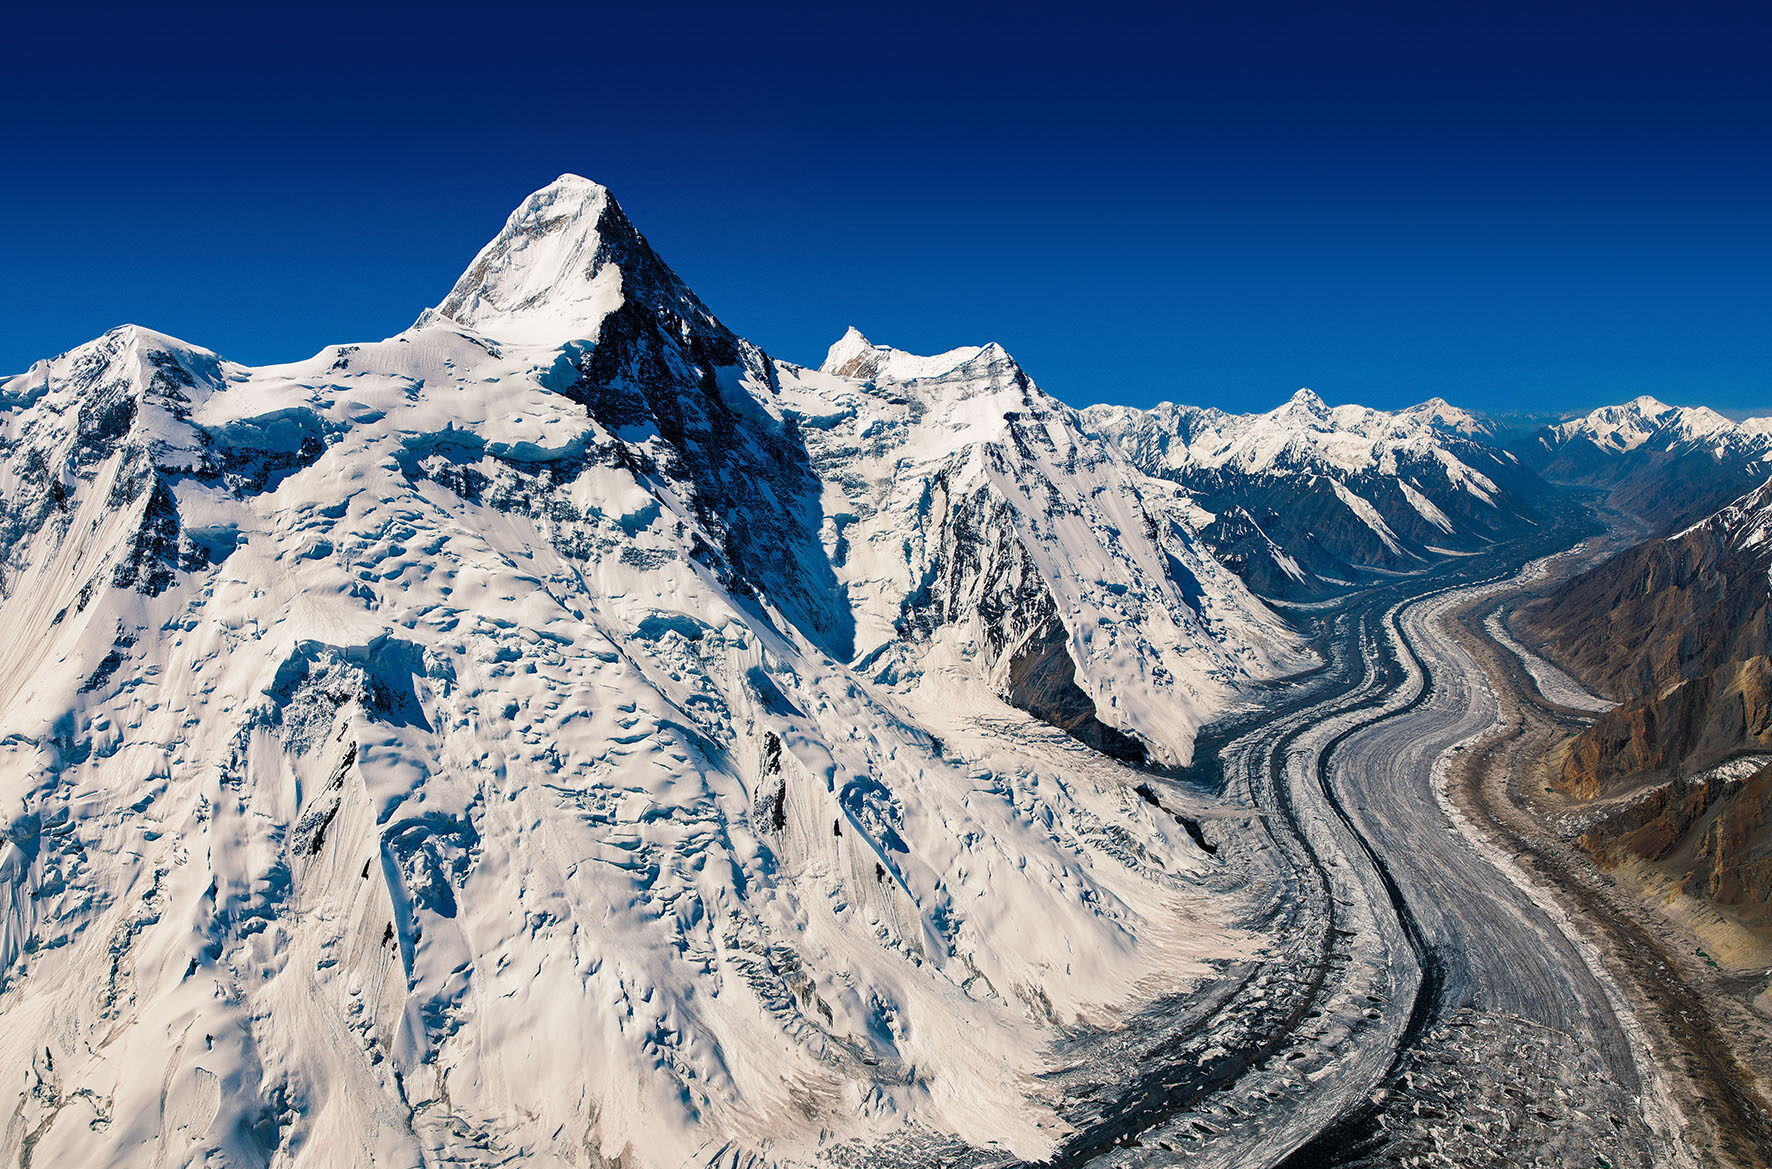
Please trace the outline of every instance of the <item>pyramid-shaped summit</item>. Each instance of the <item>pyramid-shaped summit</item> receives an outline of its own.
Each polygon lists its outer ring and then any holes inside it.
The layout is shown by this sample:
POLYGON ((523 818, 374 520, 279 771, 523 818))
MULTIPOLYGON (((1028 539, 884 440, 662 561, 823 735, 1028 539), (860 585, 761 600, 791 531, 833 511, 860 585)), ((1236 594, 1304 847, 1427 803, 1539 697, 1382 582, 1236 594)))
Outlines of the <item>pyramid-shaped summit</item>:
POLYGON ((446 321, 506 343, 551 345, 599 339, 606 319, 630 305, 648 316, 668 318, 674 332, 713 332, 726 342, 731 337, 711 313, 652 249, 606 187, 581 176, 567 173, 527 197, 508 218, 500 233, 484 246, 441 303, 420 315, 419 327, 446 321))

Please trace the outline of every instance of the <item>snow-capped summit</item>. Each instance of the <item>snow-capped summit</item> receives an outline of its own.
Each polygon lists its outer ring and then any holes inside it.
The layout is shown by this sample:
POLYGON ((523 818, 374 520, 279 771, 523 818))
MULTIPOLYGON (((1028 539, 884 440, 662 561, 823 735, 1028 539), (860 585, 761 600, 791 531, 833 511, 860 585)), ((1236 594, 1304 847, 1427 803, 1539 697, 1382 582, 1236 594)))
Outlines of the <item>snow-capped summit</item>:
POLYGON ((929 675, 937 689, 982 668, 975 680, 1000 689, 1016 704, 1119 753, 1174 763, 1189 759, 1193 733, 1212 710, 1232 699, 1239 675, 1267 676, 1303 662, 1273 615, 1200 545, 1191 526, 1194 510, 1181 491, 1143 476, 1108 443, 1084 430, 1080 414, 1040 389, 1002 348, 994 343, 924 357, 873 343, 851 328, 817 372, 781 366, 783 406, 800 421, 825 489, 833 562, 856 611, 856 656, 878 676, 899 679, 929 675))
POLYGON ((488 334, 511 337, 514 331, 544 339, 594 339, 602 319, 622 304, 622 274, 605 253, 601 229, 606 214, 620 211, 606 188, 570 173, 530 195, 510 216, 501 231, 478 254, 442 302, 420 320, 443 318, 488 334))
POLYGON ((1193 990, 1217 956, 1252 945, 1226 923, 1255 902, 1116 757, 1185 761, 1198 727, 1262 679, 1304 664, 1296 637, 1197 544, 1185 493, 1139 474, 992 345, 926 359, 845 337, 836 373, 780 365, 724 328, 656 255, 602 187, 569 175, 525 200, 443 301, 400 335, 255 369, 142 329, 122 328, 0 384, 0 1069, 38 1164, 325 1163, 750 1164, 919 1159, 926 1146, 868 1151, 896 1138, 1040 1160, 1066 1129, 1037 1082, 1078 1023, 1193 990))
POLYGON ((877 347, 854 326, 849 326, 841 337, 829 347, 826 357, 819 367, 820 371, 843 376, 853 376, 865 369, 871 369, 877 347))
POLYGON ((1539 437, 1539 445, 1550 448, 1584 440, 1608 452, 1623 454, 1647 445, 1666 451, 1683 444, 1708 446, 1719 453, 1732 448, 1750 449, 1758 446, 1772 419, 1747 419, 1737 423, 1706 407, 1674 407, 1644 394, 1622 405, 1606 406, 1548 429, 1549 433, 1539 437))
POLYGON ((1405 568, 1447 551, 1474 549, 1530 520, 1531 474, 1490 442, 1490 428, 1481 420, 1438 399, 1392 413, 1351 404, 1329 406, 1313 390, 1301 389, 1271 412, 1243 415, 1167 402, 1147 411, 1115 406, 1092 407, 1084 413, 1085 424, 1114 441, 1139 468, 1187 487, 1210 518, 1202 534, 1260 591, 1276 597, 1318 593, 1346 584, 1364 567, 1405 568))
POLYGON ((1408 424, 1420 424, 1442 431, 1475 439, 1491 440, 1498 434, 1495 426, 1484 418, 1452 405, 1441 398, 1433 397, 1424 402, 1397 412, 1397 418, 1408 424))
POLYGON ((1326 402, 1314 391, 1308 388, 1300 388, 1292 394, 1283 408, 1296 413, 1303 413, 1319 417, 1325 414, 1328 408, 1326 402))
POLYGON ((1681 412, 1646 394, 1621 405, 1603 407, 1553 428, 1556 442, 1565 442, 1585 438, 1603 449, 1618 452, 1634 450, 1652 437, 1681 412))
POLYGON ((420 316, 419 326, 446 320, 508 343, 559 344, 571 341, 597 341, 606 319, 626 306, 685 318, 702 328, 719 328, 712 315, 652 250, 605 186, 568 173, 529 196, 508 218, 502 230, 478 254, 441 303, 420 316))
POLYGON ((961 367, 982 361, 1014 364, 1005 350, 994 342, 983 346, 961 347, 930 356, 921 356, 871 342, 852 325, 839 340, 831 346, 824 361, 818 369, 822 372, 864 381, 878 379, 903 382, 939 377, 961 367))

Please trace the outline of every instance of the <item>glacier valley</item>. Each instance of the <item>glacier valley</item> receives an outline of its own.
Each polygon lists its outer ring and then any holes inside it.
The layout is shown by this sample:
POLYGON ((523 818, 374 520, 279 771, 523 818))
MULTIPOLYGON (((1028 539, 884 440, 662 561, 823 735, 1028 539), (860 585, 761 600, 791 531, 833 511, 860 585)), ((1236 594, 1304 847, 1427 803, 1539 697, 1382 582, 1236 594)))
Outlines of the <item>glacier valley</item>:
MULTIPOLYGON (((1607 537, 1540 476, 1565 471, 1621 507, 1624 473, 1572 443, 1622 456, 1675 422, 1740 484, 1764 480, 1771 429, 1644 403, 1509 447, 1484 419, 1438 401, 1395 413, 1327 405, 1306 390, 1270 414, 1065 406, 995 344, 920 357, 847 333, 817 369, 777 360, 729 330, 656 254, 604 187, 569 174, 526 199, 445 296, 402 334, 257 368, 139 326, 123 326, 0 383, 0 1164, 24 1166, 682 1166, 1395 1163, 1691 1164, 1679 1098, 1595 944, 1455 806, 1448 762, 1503 719, 1495 682, 1447 629, 1466 610, 1533 662, 1500 624, 1508 588, 1590 565, 1607 537), (1482 1130, 1449 1119, 1478 1097, 1496 1102, 1482 1130), (1447 1087, 1437 1077, 1461 1059, 1492 1079, 1447 1087)), ((1546 662, 1554 707, 1611 709, 1546 662)), ((1656 473, 1699 475, 1673 437, 1656 473)))

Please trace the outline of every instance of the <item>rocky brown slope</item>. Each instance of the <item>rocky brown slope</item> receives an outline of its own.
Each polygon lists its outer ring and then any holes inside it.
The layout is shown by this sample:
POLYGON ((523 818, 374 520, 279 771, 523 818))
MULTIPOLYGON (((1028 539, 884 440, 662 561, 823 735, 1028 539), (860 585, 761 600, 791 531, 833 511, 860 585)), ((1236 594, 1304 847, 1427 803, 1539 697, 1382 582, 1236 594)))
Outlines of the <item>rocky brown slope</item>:
POLYGON ((1567 742, 1561 753, 1560 784, 1571 798, 1606 802, 1607 812, 1582 838, 1583 847, 1609 868, 1640 864, 1670 892, 1684 893, 1758 927, 1772 925, 1764 911, 1772 890, 1772 768, 1764 767, 1772 747, 1772 643, 1767 613, 1772 606, 1772 484, 1765 485, 1684 532, 1633 547, 1522 609, 1514 624, 1589 685, 1621 702, 1567 742))

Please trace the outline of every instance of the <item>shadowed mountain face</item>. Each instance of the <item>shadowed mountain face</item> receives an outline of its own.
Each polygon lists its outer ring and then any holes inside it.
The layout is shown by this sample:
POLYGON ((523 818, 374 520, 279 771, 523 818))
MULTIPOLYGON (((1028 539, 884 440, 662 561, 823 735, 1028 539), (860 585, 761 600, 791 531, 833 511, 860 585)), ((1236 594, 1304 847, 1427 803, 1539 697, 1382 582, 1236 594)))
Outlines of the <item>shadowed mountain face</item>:
POLYGON ((1385 412, 1350 405, 1330 407, 1309 390, 1301 390, 1282 406, 1266 414, 1230 415, 1218 410, 1163 404, 1150 411, 1096 406, 1085 413, 1087 424, 1117 444, 1141 470, 1183 486, 1200 510, 1200 532, 1218 555, 1263 596, 1309 598, 1329 595, 1370 577, 1370 570, 1397 571, 1419 567, 1449 553, 1474 551, 1533 524, 1531 500, 1544 487, 1534 474, 1496 444, 1488 424, 1437 399, 1403 411, 1385 412))
POLYGON ((795 429, 765 405, 774 394, 774 368, 765 353, 727 330, 659 257, 606 190, 588 182, 561 181, 535 194, 513 213, 502 232, 482 250, 440 306, 421 315, 419 328, 453 323, 505 342, 540 341, 559 344, 549 387, 582 406, 603 430, 622 439, 643 474, 659 476, 675 485, 703 531, 716 537, 720 558, 709 561, 741 595, 767 592, 783 614, 842 659, 852 653, 853 623, 820 544, 820 484, 795 429))
POLYGON ((1772 560, 1772 547, 1761 535, 1772 490, 1764 487, 1743 497, 1723 511, 1674 536, 1642 543, 1573 579, 1521 612, 1519 626, 1550 646, 1555 655, 1603 694, 1619 698, 1650 693, 1768 651, 1767 569, 1772 560))
POLYGON ((1633 547, 1522 609, 1514 624, 1589 685, 1621 702, 1569 742, 1560 768, 1564 787, 1581 799, 1607 798, 1641 790, 1645 793, 1594 826, 1583 841, 1597 856, 1616 864, 1629 857, 1659 867, 1674 884, 1700 897, 1759 913, 1772 889, 1772 827, 1768 827, 1768 776, 1762 766, 1772 761, 1772 594, 1772 484, 1766 485, 1681 533, 1633 547))

